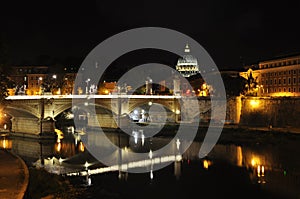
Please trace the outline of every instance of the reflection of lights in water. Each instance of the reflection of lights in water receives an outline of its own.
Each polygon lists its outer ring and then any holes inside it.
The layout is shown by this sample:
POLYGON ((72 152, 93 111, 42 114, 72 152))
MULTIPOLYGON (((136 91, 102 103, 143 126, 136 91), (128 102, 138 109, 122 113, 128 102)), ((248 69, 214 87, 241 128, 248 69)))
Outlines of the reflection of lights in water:
POLYGON ((265 174, 264 175, 265 171, 264 166, 262 165, 263 166, 259 165, 257 167, 257 176, 259 177, 263 177, 265 174))
MULTIPOLYGON (((168 156, 156 157, 150 160, 150 159, 136 161, 125 163, 120 165, 120 164, 113 165, 108 167, 104 167, 93 169, 88 170, 88 174, 91 175, 109 172, 111 171, 115 171, 126 170, 135 168, 148 167, 148 169, 151 165, 151 167, 156 164, 159 164, 168 162, 172 162, 176 161, 177 157, 174 155, 170 155, 168 156)), ((81 171, 83 172, 79 172, 67 173, 67 176, 75 176, 79 175, 83 176, 87 175, 87 172, 85 171, 81 171)), ((91 165, 86 162, 86 166, 91 165)))
POLYGON ((80 141, 79 147, 79 151, 84 152, 85 148, 84 149, 84 144, 81 142, 80 141))
POLYGON ((56 151, 59 152, 61 151, 61 142, 58 142, 56 147, 56 151))
POLYGON ((175 161, 181 161, 182 159, 182 155, 176 155, 175 159, 177 160, 175 161))
POLYGON ((254 166, 261 164, 261 162, 259 158, 255 156, 253 156, 251 160, 251 165, 254 166))
POLYGON ((88 168, 90 164, 86 161, 84 165, 85 168, 87 169, 88 168))
POLYGON ((150 173, 150 179, 153 179, 154 175, 153 177, 153 170, 151 170, 150 173))
POLYGON ((237 166, 242 167, 243 160, 242 147, 241 146, 237 146, 237 166))
POLYGON ((57 129, 55 129, 55 133, 57 134, 57 139, 63 139, 64 138, 63 133, 61 130, 57 129))
POLYGON ((203 167, 206 169, 210 168, 208 167, 211 166, 212 162, 208 160, 204 159, 206 160, 203 160, 203 167))

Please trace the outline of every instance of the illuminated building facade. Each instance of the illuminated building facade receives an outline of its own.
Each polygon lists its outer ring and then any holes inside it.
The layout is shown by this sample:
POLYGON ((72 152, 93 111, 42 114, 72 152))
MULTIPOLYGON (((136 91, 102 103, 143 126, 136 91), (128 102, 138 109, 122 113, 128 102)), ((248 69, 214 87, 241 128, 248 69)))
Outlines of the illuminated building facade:
POLYGON ((188 44, 187 44, 184 51, 184 55, 180 58, 179 58, 177 62, 176 69, 183 77, 189 77, 197 74, 200 73, 198 63, 197 58, 196 58, 190 54, 190 49, 188 44))
POLYGON ((45 79, 46 75, 48 72, 48 67, 46 66, 14 66, 9 77, 11 81, 15 82, 16 86, 15 90, 16 94, 22 94, 33 95, 40 94, 41 92, 41 84, 43 83, 43 79, 45 79))
POLYGON ((246 72, 242 72, 240 75, 247 79, 252 78, 255 85, 255 90, 258 96, 300 96, 300 55, 291 56, 264 61, 258 63, 258 69, 250 69, 246 72))

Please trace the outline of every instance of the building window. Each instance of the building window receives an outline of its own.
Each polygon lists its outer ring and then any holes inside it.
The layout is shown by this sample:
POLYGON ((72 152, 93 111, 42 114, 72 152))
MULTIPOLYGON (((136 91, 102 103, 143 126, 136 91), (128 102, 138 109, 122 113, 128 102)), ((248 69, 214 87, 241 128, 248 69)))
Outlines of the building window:
POLYGON ((286 79, 283 79, 283 84, 286 84, 286 79))
POLYGON ((291 88, 288 88, 288 92, 291 92, 291 88))
POLYGON ((294 76, 293 80, 293 84, 296 84, 296 78, 294 76))
POLYGON ((296 70, 293 70, 293 74, 296 74, 296 70))
POLYGON ((276 92, 276 88, 274 88, 274 92, 276 92))
POLYGON ((288 78, 288 84, 291 84, 291 78, 288 78))
POLYGON ((283 91, 286 92, 286 88, 283 88, 283 91))
POLYGON ((279 88, 279 92, 281 92, 281 88, 279 88))
POLYGON ((281 79, 278 79, 278 83, 280 86, 281 83, 281 79))
POLYGON ((296 92, 296 88, 293 88, 293 92, 296 92))
POLYGON ((277 82, 276 79, 274 79, 274 83, 276 86, 277 82))

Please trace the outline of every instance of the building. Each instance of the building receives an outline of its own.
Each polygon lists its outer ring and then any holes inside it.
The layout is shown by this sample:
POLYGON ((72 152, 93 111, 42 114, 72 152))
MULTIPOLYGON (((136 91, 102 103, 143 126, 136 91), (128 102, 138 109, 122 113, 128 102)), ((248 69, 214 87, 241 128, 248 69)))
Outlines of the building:
POLYGON ((11 72, 9 76, 9 79, 15 83, 14 93, 19 95, 21 94, 34 95, 39 94, 43 91, 41 91, 41 86, 43 82, 43 81, 47 75, 48 71, 48 67, 46 66, 13 66, 11 72))
POLYGON ((177 62, 176 69, 183 77, 189 77, 197 74, 200 73, 198 63, 197 58, 196 58, 190 54, 190 49, 188 43, 185 47, 184 54, 181 58, 179 58, 177 62))
POLYGON ((250 87, 252 84, 252 88, 257 96, 300 96, 300 55, 292 55, 294 56, 289 56, 262 61, 258 63, 258 68, 249 68, 247 72, 241 72, 240 75, 247 79, 250 87))

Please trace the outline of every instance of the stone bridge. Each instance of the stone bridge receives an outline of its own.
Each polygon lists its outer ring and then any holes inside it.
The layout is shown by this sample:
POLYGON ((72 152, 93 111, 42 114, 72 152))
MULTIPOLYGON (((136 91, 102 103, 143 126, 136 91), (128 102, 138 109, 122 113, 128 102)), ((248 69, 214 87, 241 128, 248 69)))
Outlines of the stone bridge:
MULTIPOLYGON (((115 128, 119 127, 123 125, 128 125, 129 120, 127 116, 136 108, 145 105, 158 105, 166 110, 167 122, 174 122, 187 121, 191 122, 196 118, 200 117, 201 121, 208 121, 211 113, 211 102, 210 98, 204 97, 198 99, 180 96, 137 95, 40 95, 38 96, 10 96, 6 98, 7 104, 5 111, 7 113, 12 117, 12 124, 11 131, 17 133, 23 133, 36 135, 49 134, 53 134, 55 126, 55 118, 66 110, 73 110, 71 111, 81 110, 86 113, 88 127, 98 127, 96 126, 115 128), (184 112, 189 112, 188 117, 184 115, 184 112), (96 114, 88 114, 93 112, 96 114), (194 108, 198 106, 200 108, 194 108)), ((235 114, 230 113, 232 118, 233 117, 236 121, 235 114)), ((158 112, 155 114, 159 115, 162 114, 158 112)))

